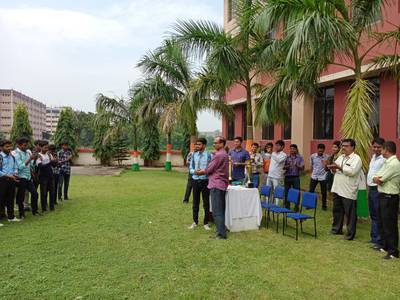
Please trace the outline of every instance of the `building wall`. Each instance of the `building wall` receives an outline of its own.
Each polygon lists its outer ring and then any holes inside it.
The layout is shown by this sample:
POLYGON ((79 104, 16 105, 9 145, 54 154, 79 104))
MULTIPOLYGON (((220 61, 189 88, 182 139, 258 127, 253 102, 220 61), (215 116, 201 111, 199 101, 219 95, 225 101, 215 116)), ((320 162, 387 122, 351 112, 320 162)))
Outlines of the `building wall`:
MULTIPOLYGON (((84 148, 82 149, 78 149, 78 155, 74 159, 74 164, 82 166, 93 166, 100 165, 100 161, 96 159, 93 155, 95 151, 92 149, 84 148)), ((173 150, 171 156, 171 162, 173 167, 184 167, 184 161, 180 151, 173 150)), ((158 167, 162 167, 165 165, 166 157, 166 151, 160 151, 161 156, 159 160, 153 162, 153 166, 158 167)), ((129 166, 134 163, 133 158, 133 150, 129 153, 131 154, 130 159, 123 162, 123 166, 129 166)), ((142 167, 144 164, 144 160, 140 158, 139 163, 142 167)), ((117 162, 114 162, 113 165, 118 165, 117 162)))
POLYGON ((0 131, 4 133, 6 137, 10 136, 11 129, 13 121, 13 114, 17 104, 22 103, 27 107, 29 115, 29 121, 31 126, 33 130, 33 139, 42 139, 42 134, 46 129, 45 125, 46 109, 46 105, 38 101, 19 92, 12 90, 5 90, 1 89, 0 92, 0 131))
MULTIPOLYGON (((292 142, 298 144, 301 153, 306 157, 315 151, 318 143, 324 143, 327 147, 327 152, 330 152, 332 142, 337 139, 341 139, 341 135, 340 130, 344 114, 347 93, 352 83, 352 72, 341 66, 333 65, 329 65, 321 75, 320 81, 322 86, 334 86, 335 90, 334 97, 334 118, 333 139, 325 140, 314 139, 313 133, 314 123, 314 99, 308 99, 296 98, 293 103, 292 118, 292 129, 291 140, 286 140, 287 144, 292 142)), ((400 121, 399 108, 399 84, 393 79, 381 70, 376 70, 373 76, 378 76, 380 80, 380 130, 379 134, 386 139, 394 140, 400 147, 399 132, 398 125, 400 121)), ((388 1, 383 11, 382 20, 375 23, 377 30, 382 32, 392 30, 397 26, 400 26, 400 1, 388 1)), ((245 100, 245 89, 239 85, 235 85, 225 94, 225 99, 228 104, 235 105, 245 100)), ((393 52, 392 45, 386 44, 375 49, 368 54, 365 63, 368 64, 373 57, 383 54, 389 54, 393 52)), ((225 20, 224 25, 226 31, 234 32, 235 23, 234 19, 228 22, 227 18, 228 12, 228 0, 225 0, 225 20)), ((359 50, 362 55, 374 42, 366 36, 362 38, 363 43, 359 50)), ((235 122, 235 135, 242 135, 241 126, 241 114, 237 114, 235 122)), ((257 77, 257 82, 267 85, 271 83, 272 79, 267 75, 261 75, 257 77)), ((282 138, 282 125, 275 124, 274 141, 282 138)), ((223 120, 223 133, 226 137, 227 129, 226 120, 223 120)), ((255 127, 255 137, 260 137, 261 128, 255 127)), ((263 146, 267 141, 256 138, 255 141, 259 141, 263 146)), ((350 64, 350 63, 336 58, 336 62, 350 64)), ((400 54, 400 46, 396 49, 400 54)), ((308 159, 306 159, 307 167, 309 166, 308 159)), ((278 32, 278 38, 282 33, 278 32)), ((227 145, 233 145, 229 141, 227 145)), ((363 67, 366 69, 367 65, 363 67)))
POLYGON ((57 127, 61 111, 62 111, 63 107, 47 107, 46 110, 46 132, 47 132, 52 135, 54 135, 55 132, 57 127))

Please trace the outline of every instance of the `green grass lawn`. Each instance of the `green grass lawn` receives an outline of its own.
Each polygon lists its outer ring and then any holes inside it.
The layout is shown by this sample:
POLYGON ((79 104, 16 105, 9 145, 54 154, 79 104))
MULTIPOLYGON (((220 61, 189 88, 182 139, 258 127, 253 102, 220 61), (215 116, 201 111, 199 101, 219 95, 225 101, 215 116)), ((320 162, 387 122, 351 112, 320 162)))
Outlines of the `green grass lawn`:
MULTIPOLYGON (((329 234, 331 216, 329 212, 318 212, 318 239, 308 236, 301 236, 297 242, 291 237, 279 235, 272 229, 230 234, 227 241, 209 239, 210 233, 200 228, 191 232, 187 228, 191 223, 191 205, 181 204, 187 174, 174 172, 168 174, 161 171, 126 172, 117 177, 73 177, 71 189, 72 200, 38 220, 29 216, 22 224, 7 224, 0 229, 0 299, 291 299, 295 298, 304 299, 398 299, 400 294, 400 261, 388 261, 380 259, 383 255, 372 250, 367 242, 369 238, 369 224, 365 222, 358 225, 357 240, 350 242, 329 234)), ((312 223, 306 223, 305 228, 311 231, 312 223)))

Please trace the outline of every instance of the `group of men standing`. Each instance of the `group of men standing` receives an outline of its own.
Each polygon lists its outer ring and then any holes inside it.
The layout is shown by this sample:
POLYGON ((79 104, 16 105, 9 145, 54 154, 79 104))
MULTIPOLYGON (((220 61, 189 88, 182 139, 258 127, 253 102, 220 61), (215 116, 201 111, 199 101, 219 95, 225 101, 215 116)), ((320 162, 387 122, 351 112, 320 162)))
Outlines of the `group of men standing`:
MULTIPOLYGON (((33 216, 40 216, 48 210, 53 211, 58 203, 57 200, 68 200, 68 193, 71 169, 72 154, 68 147, 68 143, 62 143, 60 151, 56 152, 56 145, 49 145, 48 141, 35 140, 32 150, 28 149, 29 145, 29 139, 24 137, 16 139, 16 147, 13 151, 13 143, 8 140, 0 141, 0 219, 6 219, 10 222, 20 222, 26 217, 25 212, 30 209, 33 216), (37 191, 40 186, 40 196, 41 212, 39 212, 38 202, 39 196, 37 191), (18 208, 18 217, 15 216, 14 210, 15 202, 18 208), (30 206, 29 203, 29 194, 30 196, 30 206)), ((1 222, 0 226, 4 226, 1 222)))
MULTIPOLYGON (((214 221, 217 225, 217 238, 226 238, 226 230, 224 222, 225 204, 225 192, 228 185, 229 167, 229 158, 232 163, 232 181, 244 182, 250 175, 253 183, 269 185, 273 189, 280 185, 284 185, 286 195, 290 188, 300 189, 300 176, 304 168, 304 159, 299 153, 297 145, 291 143, 288 155, 284 152, 285 144, 282 140, 275 141, 275 145, 268 143, 260 153, 258 143, 253 143, 250 153, 242 148, 242 138, 237 136, 234 140, 234 148, 230 150, 225 148, 226 140, 222 137, 217 137, 214 142, 215 154, 206 150, 207 141, 201 138, 196 141, 196 150, 188 155, 189 177, 184 202, 188 202, 191 188, 193 188, 193 224, 188 228, 193 229, 197 227, 201 195, 203 199, 204 217, 203 225, 205 230, 210 230, 210 195, 214 221), (251 170, 252 174, 247 174, 246 165, 250 162, 252 166, 251 170)), ((357 196, 363 174, 361 158, 355 153, 356 143, 352 138, 333 142, 331 155, 325 154, 325 144, 318 144, 316 153, 312 154, 310 158, 311 172, 309 191, 314 192, 317 186, 320 185, 322 205, 323 210, 327 210, 327 192, 331 191, 333 195, 333 220, 331 234, 343 234, 344 223, 347 229, 344 239, 351 240, 355 239, 357 220, 357 196)), ((373 154, 370 164, 367 177, 369 209, 371 218, 371 241, 373 249, 387 253, 384 259, 389 259, 399 257, 398 244, 398 219, 400 184, 400 164, 396 155, 396 144, 390 140, 386 142, 381 138, 376 138, 372 143, 373 154)), ((285 206, 291 208, 286 201, 285 206)), ((298 210, 298 206, 293 209, 298 210)))

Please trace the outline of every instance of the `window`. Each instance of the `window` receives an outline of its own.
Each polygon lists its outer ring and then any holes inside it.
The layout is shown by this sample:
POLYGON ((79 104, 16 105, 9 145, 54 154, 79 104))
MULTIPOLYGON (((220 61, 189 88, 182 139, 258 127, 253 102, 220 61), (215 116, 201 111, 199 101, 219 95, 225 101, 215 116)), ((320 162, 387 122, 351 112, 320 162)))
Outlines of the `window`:
POLYGON ((291 133, 292 125, 291 127, 292 111, 292 98, 291 96, 288 102, 288 120, 283 125, 282 131, 282 135, 284 140, 288 140, 291 139, 291 133))
POLYGON ((243 105, 242 106, 242 128, 243 136, 242 136, 244 140, 247 140, 247 105, 245 104, 243 105))
POLYGON ((228 120, 227 137, 228 140, 233 140, 235 136, 235 118, 231 119, 233 120, 228 120))
POLYGON ((373 131, 373 136, 378 138, 379 134, 380 113, 380 82, 379 78, 372 78, 368 80, 374 87, 374 92, 371 96, 373 110, 370 116, 370 121, 371 127, 373 131))
POLYGON ((265 140, 274 140, 274 124, 270 124, 268 125, 264 125, 262 128, 262 139, 265 140))
POLYGON ((236 12, 236 8, 237 4, 236 5, 236 0, 228 0, 228 22, 232 20, 235 16, 236 12))
POLYGON ((314 104, 314 139, 333 139, 334 112, 334 87, 327 87, 319 90, 315 99, 314 104))

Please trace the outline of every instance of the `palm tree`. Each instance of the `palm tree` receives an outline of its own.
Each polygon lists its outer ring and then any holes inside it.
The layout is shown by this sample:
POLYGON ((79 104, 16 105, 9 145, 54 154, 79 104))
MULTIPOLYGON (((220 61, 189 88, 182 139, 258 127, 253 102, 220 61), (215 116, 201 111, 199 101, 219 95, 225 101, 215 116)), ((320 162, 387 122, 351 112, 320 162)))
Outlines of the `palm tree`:
POLYGON ((400 80, 400 52, 399 54, 400 46, 400 26, 397 29, 390 32, 384 33, 382 38, 392 40, 394 43, 394 53, 386 55, 380 55, 373 59, 374 63, 373 67, 381 69, 388 69, 396 79, 400 80))
POLYGON ((167 134, 167 143, 166 147, 167 151, 165 167, 167 171, 171 171, 171 156, 172 144, 171 137, 173 128, 179 122, 179 107, 178 102, 174 100, 177 99, 183 94, 173 86, 166 84, 160 76, 154 76, 156 77, 148 78, 136 84, 130 91, 132 97, 138 99, 142 104, 139 110, 139 115, 144 119, 154 117, 155 114, 159 120, 159 125, 163 133, 167 134))
MULTIPOLYGON (((233 115, 231 107, 227 106, 220 96, 218 99, 213 93, 216 84, 214 78, 204 69, 199 72, 195 72, 188 55, 183 50, 178 43, 173 40, 166 40, 161 47, 157 48, 155 51, 151 51, 141 59, 138 65, 143 71, 146 76, 158 79, 158 84, 152 86, 147 95, 154 93, 152 97, 156 99, 155 103, 160 104, 160 110, 171 115, 177 115, 176 119, 186 124, 189 129, 191 136, 191 150, 193 150, 198 131, 197 130, 198 113, 207 110, 223 115, 229 118, 233 115), (157 89, 162 89, 159 91, 154 91, 157 89)), ((171 117, 166 118, 171 120, 171 117)))
POLYGON ((102 94, 98 94, 96 98, 96 108, 99 114, 98 118, 104 122, 105 119, 109 125, 110 124, 108 135, 112 136, 123 129, 129 129, 132 135, 134 155, 134 162, 132 166, 132 170, 137 171, 140 169, 139 164, 138 139, 138 129, 139 117, 137 112, 141 104, 140 102, 133 98, 129 101, 122 99, 117 99, 108 97, 102 94))
POLYGON ((246 149, 252 144, 254 135, 253 126, 253 89, 260 74, 265 73, 264 64, 260 59, 262 51, 270 46, 272 42, 268 34, 259 31, 255 24, 256 19, 262 7, 257 1, 247 0, 236 0, 236 26, 232 32, 225 32, 223 27, 211 22, 205 21, 179 21, 174 27, 175 32, 174 35, 178 42, 182 44, 185 50, 196 58, 205 59, 205 64, 210 74, 213 74, 217 89, 225 93, 232 85, 240 85, 246 90, 246 132, 247 138, 246 149))
POLYGON ((301 94, 314 95, 318 87, 318 80, 322 71, 330 64, 338 65, 353 72, 354 81, 347 96, 346 106, 341 130, 342 136, 354 138, 357 142, 357 148, 366 169, 368 165, 368 157, 369 145, 372 138, 372 130, 369 121, 373 108, 371 97, 374 93, 374 86, 365 78, 370 74, 371 68, 363 70, 363 66, 370 62, 367 56, 375 48, 389 39, 389 35, 377 34, 377 25, 370 25, 375 23, 377 16, 381 16, 381 7, 385 0, 353 0, 349 6, 345 0, 295 0, 291 1, 283 0, 259 1, 263 7, 255 25, 259 31, 281 30, 283 38, 276 43, 276 50, 271 56, 271 49, 267 47, 261 56, 263 59, 270 58, 276 67, 273 73, 274 83, 260 91, 260 95, 257 101, 257 122, 263 123, 280 121, 284 114, 281 113, 289 96, 301 94), (374 41, 369 48, 363 47, 361 41, 367 37, 374 41))

